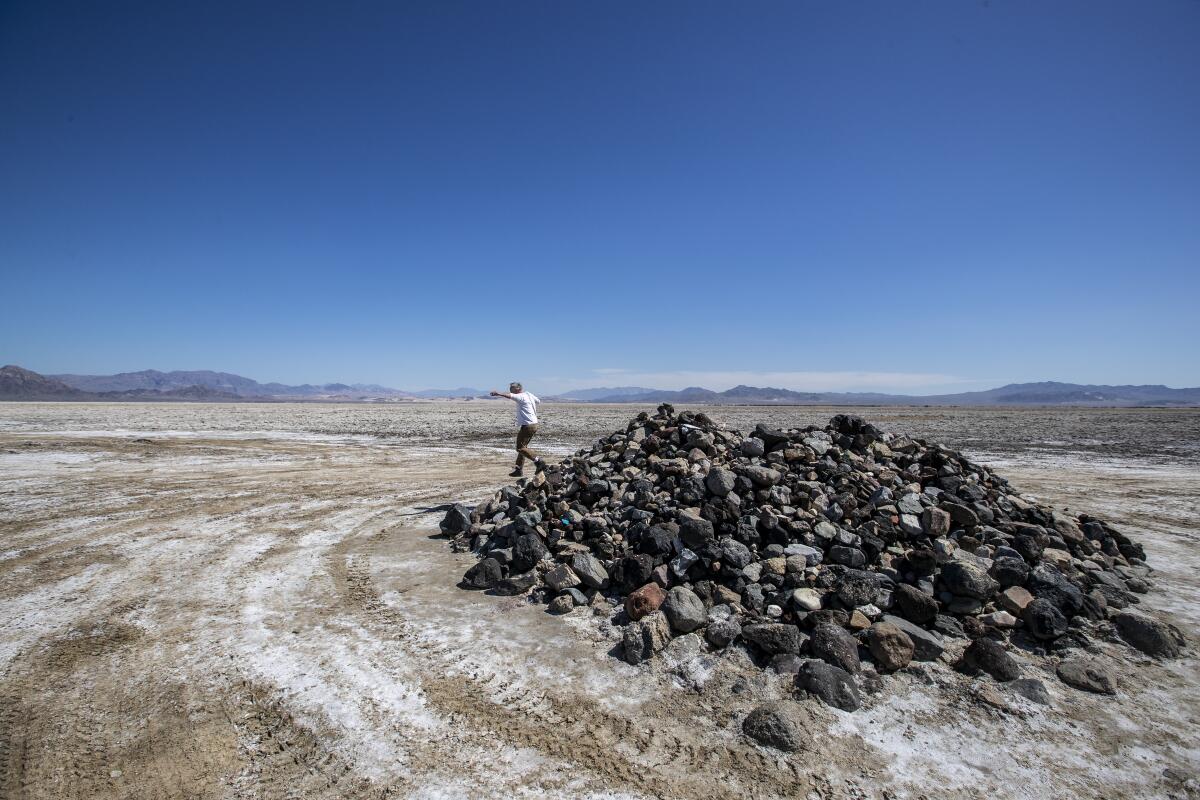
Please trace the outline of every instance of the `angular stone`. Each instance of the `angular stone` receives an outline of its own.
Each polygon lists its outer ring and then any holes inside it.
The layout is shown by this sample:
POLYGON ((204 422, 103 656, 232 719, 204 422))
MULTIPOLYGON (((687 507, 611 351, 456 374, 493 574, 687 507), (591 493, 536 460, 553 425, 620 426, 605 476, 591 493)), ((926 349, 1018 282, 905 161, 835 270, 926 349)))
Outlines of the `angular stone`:
POLYGON ((912 640, 914 647, 913 660, 924 661, 935 661, 943 654, 945 648, 944 641, 939 634, 923 629, 903 618, 885 613, 880 621, 892 624, 906 634, 912 640))
POLYGON ((623 632, 624 659, 631 664, 637 664, 647 660, 660 651, 669 643, 671 636, 669 623, 661 611, 656 611, 639 621, 626 625, 623 632))
POLYGON ((609 580, 609 575, 601 562, 593 556, 587 553, 576 553, 570 557, 568 564, 579 578, 582 583, 590 588, 599 589, 604 588, 609 580))
POLYGON ((939 577, 942 584, 953 595, 977 599, 981 601, 987 601, 1000 589, 999 583, 980 568, 962 561, 955 560, 944 564, 939 577))
POLYGON ((570 595, 562 594, 553 598, 548 605, 547 610, 549 613, 558 615, 570 612, 574 608, 575 604, 570 595))
POLYGON ((945 536, 950 532, 951 517, 949 513, 939 508, 933 507, 927 507, 921 513, 921 527, 925 535, 931 538, 937 538, 945 536))
POLYGON ((839 598, 847 607, 854 608, 864 605, 872 604, 883 607, 888 604, 884 601, 890 598, 892 583, 889 579, 882 575, 861 570, 849 569, 839 579, 836 592, 839 598))
POLYGON ((441 533, 450 536, 470 530, 472 507, 461 504, 454 504, 439 524, 441 533))
POLYGON ((579 586, 581 582, 578 576, 565 564, 560 564, 544 573, 543 580, 550 589, 556 593, 561 593, 564 589, 573 588, 579 586))
POLYGON ((772 486, 779 482, 781 476, 779 472, 771 468, 755 465, 743 468, 742 472, 756 487, 763 488, 772 486))
POLYGON ((700 550, 715 539, 715 533, 713 525, 710 521, 702 518, 685 515, 680 519, 680 538, 687 547, 694 550, 700 550))
POLYGON ((513 574, 501 580, 493 587, 493 591, 497 594, 505 596, 513 596, 523 594, 533 587, 537 581, 537 574, 532 570, 522 573, 513 574))
POLYGON ((866 636, 868 648, 878 668, 885 671, 895 671, 908 665, 912 659, 915 651, 915 646, 911 638, 897 626, 886 622, 877 622, 868 629, 866 636))
POLYGON ((710 493, 719 497, 724 497, 734 490, 736 479, 736 475, 730 470, 718 467, 711 470, 705 480, 705 483, 710 493))
POLYGON ((720 562, 734 569, 741 570, 753 560, 753 555, 748 547, 734 539, 722 539, 719 543, 720 562))
POLYGON ((968 528, 976 527, 979 523, 979 518, 975 511, 964 505, 947 502, 942 504, 942 509, 949 513, 953 524, 968 528))
POLYGON ((938 613, 938 605, 936 600, 931 596, 913 586, 906 584, 901 584, 896 587, 895 600, 900 615, 916 624, 927 624, 933 621, 938 613))
POLYGON ((1032 602, 1033 598, 1029 591, 1019 586, 1012 586, 1003 591, 999 596, 998 601, 1002 608, 1014 615, 1020 616, 1026 607, 1032 602))

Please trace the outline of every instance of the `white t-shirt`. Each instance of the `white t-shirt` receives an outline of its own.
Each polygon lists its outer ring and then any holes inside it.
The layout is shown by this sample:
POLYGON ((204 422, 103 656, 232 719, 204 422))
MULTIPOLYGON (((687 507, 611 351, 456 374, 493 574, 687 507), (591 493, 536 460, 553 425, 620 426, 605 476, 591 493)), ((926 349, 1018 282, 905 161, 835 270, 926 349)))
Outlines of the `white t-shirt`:
POLYGON ((511 397, 516 403, 516 420, 518 426, 533 425, 538 423, 538 419, 536 413, 536 407, 540 402, 539 398, 535 395, 526 391, 512 394, 511 397))

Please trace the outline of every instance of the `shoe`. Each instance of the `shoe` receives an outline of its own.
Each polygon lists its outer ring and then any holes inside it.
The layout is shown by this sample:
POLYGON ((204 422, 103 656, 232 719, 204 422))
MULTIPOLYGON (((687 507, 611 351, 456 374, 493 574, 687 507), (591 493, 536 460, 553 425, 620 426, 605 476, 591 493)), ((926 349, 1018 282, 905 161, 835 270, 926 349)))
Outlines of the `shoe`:
POLYGON ((547 467, 546 463, 540 458, 536 459, 534 463, 536 472, 544 472, 547 467))
POLYGON ((519 468, 515 468, 512 472, 509 473, 509 477, 523 477, 523 470, 519 468))

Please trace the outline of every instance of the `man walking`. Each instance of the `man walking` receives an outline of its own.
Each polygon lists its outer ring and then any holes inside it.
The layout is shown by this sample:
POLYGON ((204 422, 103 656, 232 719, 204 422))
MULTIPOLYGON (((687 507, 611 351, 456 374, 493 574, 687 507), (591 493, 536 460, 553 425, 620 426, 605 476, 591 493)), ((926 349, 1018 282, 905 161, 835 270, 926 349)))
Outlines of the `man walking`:
POLYGON ((520 383, 510 383, 509 392, 490 391, 491 396, 506 397, 516 402, 516 422, 519 428, 516 441, 516 449, 517 453, 515 469, 510 473, 510 477, 521 477, 523 473, 523 466, 526 459, 533 461, 538 472, 544 470, 544 462, 531 451, 528 446, 537 432, 538 422, 536 407, 540 404, 540 400, 536 395, 525 391, 520 383))

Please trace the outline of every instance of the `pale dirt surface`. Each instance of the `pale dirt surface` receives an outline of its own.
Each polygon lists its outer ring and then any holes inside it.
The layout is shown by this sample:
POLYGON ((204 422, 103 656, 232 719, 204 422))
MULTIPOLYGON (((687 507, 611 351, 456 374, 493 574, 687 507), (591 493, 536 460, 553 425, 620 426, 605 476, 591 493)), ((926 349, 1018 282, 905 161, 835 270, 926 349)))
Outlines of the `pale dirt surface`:
MULTIPOLYGON (((1144 541, 1159 584, 1141 607, 1169 611, 1194 642, 1188 658, 1162 665, 1105 643, 1102 656, 1117 675, 1119 696, 1103 699, 1068 689, 1028 658, 1025 673, 1045 678, 1054 702, 1048 709, 1000 691, 1002 710, 978 699, 982 687, 935 663, 887 677, 855 715, 803 701, 794 706, 808 733, 808 749, 788 757, 753 745, 738 733, 741 717, 764 698, 785 697, 787 685, 733 657, 630 667, 609 654, 618 632, 587 608, 558 619, 520 601, 461 591, 454 584, 474 558, 452 553, 434 533, 441 502, 481 498, 507 481, 511 406, 478 402, 398 405, 0 404, 0 798, 681 797, 1188 797, 1180 778, 1200 774, 1200 667, 1194 657, 1200 594, 1200 412, 1159 410, 858 409, 880 425, 957 445, 1049 503, 1096 511, 1144 541)), ((627 406, 545 407, 541 447, 561 454, 623 424, 637 409, 627 406)), ((835 408, 716 408, 707 411, 732 426, 823 424, 835 408)))

